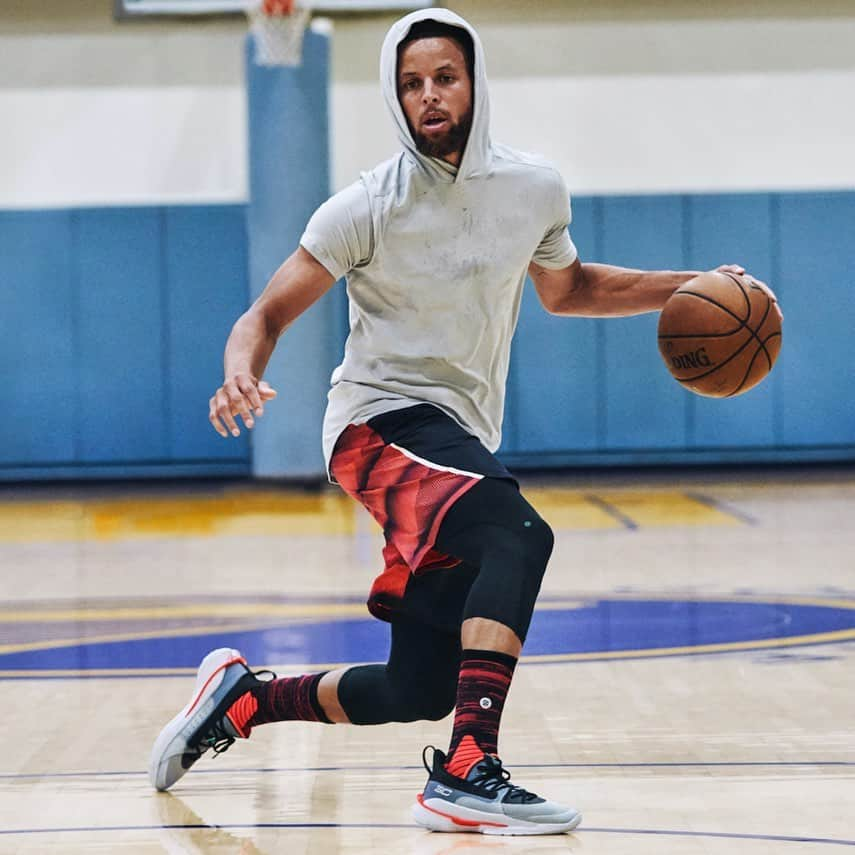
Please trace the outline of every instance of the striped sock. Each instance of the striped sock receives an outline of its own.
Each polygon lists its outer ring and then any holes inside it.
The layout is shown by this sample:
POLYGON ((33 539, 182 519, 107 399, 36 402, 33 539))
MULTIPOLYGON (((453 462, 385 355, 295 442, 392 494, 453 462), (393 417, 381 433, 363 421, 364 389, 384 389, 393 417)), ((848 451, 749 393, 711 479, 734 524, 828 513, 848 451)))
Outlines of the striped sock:
POLYGON ((275 679, 264 683, 239 697, 228 710, 226 715, 237 733, 243 737, 248 737, 252 728, 258 725, 277 721, 296 720, 330 723, 318 699, 318 685, 325 672, 317 674, 275 679))
POLYGON ((474 765, 482 759, 485 754, 496 754, 500 719, 517 660, 512 656, 498 652, 468 649, 463 651, 459 675, 455 715, 452 736, 445 767, 448 772, 456 777, 465 778, 474 765))

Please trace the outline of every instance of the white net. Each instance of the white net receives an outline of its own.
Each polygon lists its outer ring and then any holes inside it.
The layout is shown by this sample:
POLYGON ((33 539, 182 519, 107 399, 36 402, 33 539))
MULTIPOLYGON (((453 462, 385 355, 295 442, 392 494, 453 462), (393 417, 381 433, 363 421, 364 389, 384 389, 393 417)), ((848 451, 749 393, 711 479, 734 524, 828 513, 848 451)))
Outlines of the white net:
POLYGON ((246 11, 254 41, 254 59, 257 65, 299 67, 302 57, 302 48, 304 32, 309 23, 311 12, 309 7, 302 4, 294 7, 290 14, 272 13, 266 12, 263 3, 256 3, 247 7, 246 11))

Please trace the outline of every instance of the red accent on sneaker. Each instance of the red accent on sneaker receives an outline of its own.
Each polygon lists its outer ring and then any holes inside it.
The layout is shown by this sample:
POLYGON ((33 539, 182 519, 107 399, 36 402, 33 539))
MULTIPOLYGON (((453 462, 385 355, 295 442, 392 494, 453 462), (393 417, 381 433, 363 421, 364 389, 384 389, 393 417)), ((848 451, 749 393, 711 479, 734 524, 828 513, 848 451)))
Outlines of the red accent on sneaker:
POLYGON ((189 717, 189 716, 201 698, 210 683, 214 678, 218 674, 226 668, 236 663, 240 663, 247 665, 246 660, 241 656, 233 658, 224 663, 211 674, 188 709, 184 717, 189 717))
POLYGON ((473 767, 484 758, 485 753, 478 745, 472 735, 466 734, 455 750, 452 756, 447 759, 445 766, 446 771, 458 778, 465 779, 473 767))
POLYGON ((226 715, 236 731, 242 738, 248 738, 252 729, 251 727, 246 727, 247 723, 258 710, 258 702, 251 692, 246 692, 237 699, 226 712, 226 715))
POLYGON ((505 828, 508 824, 485 821, 473 820, 468 820, 456 817, 425 804, 423 794, 419 793, 417 797, 419 804, 427 810, 449 819, 455 824, 467 827, 472 827, 487 826, 505 828))

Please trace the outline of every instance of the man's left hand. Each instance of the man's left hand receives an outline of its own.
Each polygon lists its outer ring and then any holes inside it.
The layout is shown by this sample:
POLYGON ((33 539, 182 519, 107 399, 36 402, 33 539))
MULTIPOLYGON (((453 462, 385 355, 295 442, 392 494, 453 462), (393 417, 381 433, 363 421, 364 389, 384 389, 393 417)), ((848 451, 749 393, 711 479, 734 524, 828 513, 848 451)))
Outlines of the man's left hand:
POLYGON ((778 313, 779 320, 783 320, 783 315, 776 297, 774 293, 768 285, 745 271, 741 265, 725 264, 716 268, 715 272, 734 274, 745 279, 751 284, 758 287, 765 292, 771 301, 775 311, 778 313))

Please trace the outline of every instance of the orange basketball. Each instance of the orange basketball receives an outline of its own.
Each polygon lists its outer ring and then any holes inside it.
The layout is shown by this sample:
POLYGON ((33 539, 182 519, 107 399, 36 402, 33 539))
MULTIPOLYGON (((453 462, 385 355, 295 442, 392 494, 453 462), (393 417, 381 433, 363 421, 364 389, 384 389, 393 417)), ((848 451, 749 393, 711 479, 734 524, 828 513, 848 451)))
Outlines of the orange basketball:
POLYGON ((658 344, 660 352, 671 374, 686 388, 700 395, 719 398, 742 394, 756 385, 771 371, 781 347, 781 323, 768 292, 748 278, 729 273, 707 272, 694 278, 679 288, 667 301, 660 315, 658 327, 658 344))

